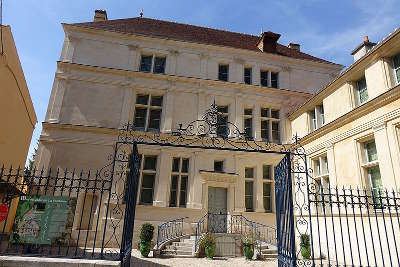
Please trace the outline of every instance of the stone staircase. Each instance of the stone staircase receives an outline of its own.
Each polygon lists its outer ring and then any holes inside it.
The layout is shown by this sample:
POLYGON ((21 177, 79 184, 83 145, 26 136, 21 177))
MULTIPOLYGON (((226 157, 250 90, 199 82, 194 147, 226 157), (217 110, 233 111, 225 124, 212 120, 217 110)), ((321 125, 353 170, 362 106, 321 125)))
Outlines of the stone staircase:
POLYGON ((191 237, 186 237, 181 239, 178 241, 171 242, 171 243, 165 246, 163 250, 161 250, 160 255, 162 257, 181 257, 179 258, 186 257, 193 257, 194 246, 195 242, 195 236, 189 236, 191 237))
POLYGON ((263 244, 261 246, 261 255, 262 259, 276 259, 278 255, 278 252, 276 247, 271 245, 263 244))

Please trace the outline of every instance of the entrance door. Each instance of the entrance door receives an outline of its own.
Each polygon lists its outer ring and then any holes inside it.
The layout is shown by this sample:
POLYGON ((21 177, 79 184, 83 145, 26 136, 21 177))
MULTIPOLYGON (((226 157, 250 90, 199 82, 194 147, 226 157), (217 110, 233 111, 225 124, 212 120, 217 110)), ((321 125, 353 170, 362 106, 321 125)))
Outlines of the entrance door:
POLYGON ((208 187, 208 213, 209 211, 208 220, 208 231, 216 233, 226 233, 227 227, 227 188, 212 187, 208 187))

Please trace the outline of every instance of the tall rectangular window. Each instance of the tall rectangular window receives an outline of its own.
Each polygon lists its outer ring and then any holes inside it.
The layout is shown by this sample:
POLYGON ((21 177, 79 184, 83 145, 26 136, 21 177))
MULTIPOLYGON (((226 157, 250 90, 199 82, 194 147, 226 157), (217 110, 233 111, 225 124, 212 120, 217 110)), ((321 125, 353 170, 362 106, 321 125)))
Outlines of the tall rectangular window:
POLYGON ((246 166, 245 171, 245 205, 246 211, 254 211, 253 201, 253 197, 254 177, 254 168, 247 168, 246 166))
POLYGON ((151 72, 159 74, 165 74, 166 58, 165 56, 161 56, 145 55, 145 54, 141 56, 141 60, 140 64, 139 71, 144 72, 151 72), (153 63, 153 59, 154 57, 154 61, 153 63))
POLYGON ((309 111, 311 123, 311 130, 313 131, 321 127, 325 124, 325 120, 324 109, 323 104, 319 104, 321 105, 316 105, 313 110, 309 111))
POLYGON ((252 84, 252 69, 251 67, 247 67, 245 68, 244 69, 244 80, 245 84, 252 84))
POLYGON ((261 86, 269 87, 268 86, 268 81, 269 71, 260 71, 260 82, 261 86))
POLYGON ((395 82, 396 85, 400 83, 400 54, 398 54, 393 57, 393 66, 395 82))
POLYGON ((228 81, 229 71, 229 65, 225 64, 219 64, 218 75, 218 80, 224 81, 228 81))
POLYGON ((170 194, 170 198, 169 207, 186 207, 187 197, 188 178, 189 168, 189 159, 185 158, 173 158, 172 165, 171 181, 170 194))
POLYGON ((278 88, 279 84, 278 80, 279 74, 276 72, 271 72, 271 87, 276 88, 278 88))
POLYGON ((268 108, 261 108, 261 137, 263 140, 268 142, 270 139, 270 109, 268 108))
POLYGON ((229 115, 228 110, 228 106, 219 106, 217 107, 218 113, 217 118, 218 122, 217 131, 217 135, 221 137, 227 137, 229 133, 228 122, 228 117, 229 115))
POLYGON ((154 61, 154 65, 153 72, 154 73, 164 74, 165 73, 166 57, 160 57, 156 56, 154 61))
POLYGON ((357 81, 356 82, 356 93, 358 104, 359 105, 363 104, 364 103, 368 100, 368 93, 366 81, 365 77, 363 77, 357 81))
POLYGON ((272 212, 272 190, 273 186, 272 173, 272 166, 270 165, 263 165, 263 204, 265 212, 272 212))
POLYGON ((366 158, 366 162, 372 162, 378 160, 377 153, 377 151, 375 141, 369 141, 364 144, 365 154, 366 158))
POLYGON ((157 168, 157 156, 151 156, 143 155, 145 156, 140 155, 141 159, 140 180, 140 193, 139 204, 146 205, 151 205, 153 204, 153 200, 154 186, 157 168))
POLYGON ((151 72, 152 68, 152 64, 153 56, 151 55, 142 55, 141 57, 141 61, 139 70, 142 72, 151 72))
POLYGON ((145 95, 138 94, 136 100, 134 122, 135 129, 145 131, 159 131, 160 129, 161 118, 162 112, 162 108, 163 96, 145 95))
POLYGON ((244 130, 246 137, 250 139, 253 138, 253 126, 252 128, 253 120, 253 111, 251 108, 247 108, 245 109, 244 110, 244 130))
POLYGON ((381 208, 381 200, 379 197, 381 194, 383 189, 380 171, 379 165, 379 161, 377 153, 376 145, 374 139, 363 143, 364 157, 364 161, 362 166, 365 170, 366 176, 367 174, 366 181, 370 188, 372 196, 374 196, 373 200, 375 204, 375 208, 381 208))
POLYGON ((280 143, 280 112, 278 109, 262 108, 260 112, 261 116, 260 115, 261 122, 261 137, 263 141, 280 143))

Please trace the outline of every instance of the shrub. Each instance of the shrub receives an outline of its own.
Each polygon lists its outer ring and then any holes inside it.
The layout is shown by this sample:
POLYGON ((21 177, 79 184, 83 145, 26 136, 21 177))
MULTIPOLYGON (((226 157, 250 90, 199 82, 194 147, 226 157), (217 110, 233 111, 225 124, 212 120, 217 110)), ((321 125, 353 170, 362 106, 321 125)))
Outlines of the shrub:
POLYGON ((215 238, 213 234, 209 233, 206 233, 201 240, 200 244, 200 248, 204 248, 205 253, 208 258, 212 259, 215 254, 216 244, 215 238))
POLYGON ((148 223, 144 223, 141 228, 140 235, 139 237, 141 242, 146 241, 151 242, 153 238, 154 234, 154 226, 152 224, 148 223))
POLYGON ((148 257, 149 252, 150 254, 152 240, 154 235, 154 227, 152 224, 148 223, 144 223, 141 228, 140 233, 139 240, 140 238, 139 245, 139 249, 143 257, 148 257))
POLYGON ((304 259, 310 259, 311 255, 310 237, 308 234, 301 234, 300 239, 300 245, 301 255, 302 255, 304 259))

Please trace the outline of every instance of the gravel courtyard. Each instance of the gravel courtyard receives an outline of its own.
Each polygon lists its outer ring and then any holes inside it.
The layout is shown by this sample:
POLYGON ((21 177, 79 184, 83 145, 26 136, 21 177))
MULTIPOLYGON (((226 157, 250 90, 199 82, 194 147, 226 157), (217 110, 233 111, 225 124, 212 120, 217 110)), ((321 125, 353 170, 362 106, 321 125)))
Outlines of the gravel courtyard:
POLYGON ((152 258, 150 253, 149 258, 143 258, 138 250, 132 250, 132 266, 134 267, 138 266, 143 267, 153 267, 174 266, 197 267, 210 266, 214 266, 223 267, 227 266, 231 267, 242 266, 269 266, 273 267, 277 266, 277 260, 267 261, 248 261, 243 258, 233 258, 223 259, 211 260, 204 258, 152 258))

